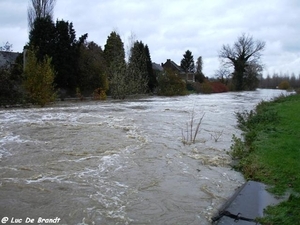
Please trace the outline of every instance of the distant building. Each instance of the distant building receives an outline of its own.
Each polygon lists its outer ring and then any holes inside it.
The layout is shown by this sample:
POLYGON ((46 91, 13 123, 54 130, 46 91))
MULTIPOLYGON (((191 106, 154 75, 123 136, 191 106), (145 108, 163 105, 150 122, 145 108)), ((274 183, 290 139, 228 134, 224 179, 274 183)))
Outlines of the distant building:
POLYGON ((160 64, 154 63, 152 63, 152 69, 156 71, 163 72, 164 69, 163 68, 160 64))
POLYGON ((183 74, 184 72, 184 70, 173 61, 169 59, 166 59, 168 60, 164 63, 162 63, 162 67, 165 69, 170 69, 176 73, 177 75, 179 74, 183 74))
POLYGON ((20 53, 13 52, 1 51, 0 52, 0 68, 4 67, 7 68, 8 68, 15 63, 16 59, 20 54, 20 53))
POLYGON ((167 61, 161 65, 164 69, 170 69, 175 72, 176 75, 180 77, 184 80, 188 82, 195 82, 195 74, 193 73, 186 73, 181 67, 171 60, 169 59, 167 59, 167 61))

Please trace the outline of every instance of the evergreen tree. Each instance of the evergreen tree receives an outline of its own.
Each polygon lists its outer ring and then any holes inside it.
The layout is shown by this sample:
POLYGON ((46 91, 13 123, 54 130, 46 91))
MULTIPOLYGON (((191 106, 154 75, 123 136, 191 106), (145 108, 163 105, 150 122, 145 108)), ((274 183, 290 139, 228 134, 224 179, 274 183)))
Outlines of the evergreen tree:
POLYGON ((52 64, 54 68, 57 73, 55 79, 56 87, 64 89, 74 94, 76 88, 78 84, 77 80, 80 75, 78 65, 80 54, 80 46, 83 44, 87 37, 87 34, 80 37, 79 40, 76 40, 76 33, 73 27, 73 24, 68 22, 63 21, 57 21, 55 25, 49 16, 45 16, 47 17, 38 18, 35 20, 33 28, 30 32, 29 39, 29 47, 36 49, 36 56, 39 61, 43 61, 45 56, 47 55, 52 58, 52 64))
POLYGON ((104 47, 104 55, 108 68, 112 67, 116 62, 116 58, 118 58, 118 63, 123 65, 124 67, 125 65, 125 55, 124 44, 121 39, 120 35, 114 31, 108 36, 107 41, 104 47))
POLYGON ((152 66, 152 62, 149 49, 147 44, 146 46, 145 44, 145 50, 147 66, 148 76, 148 87, 151 92, 155 91, 154 90, 157 86, 158 85, 157 80, 154 73, 152 66))
POLYGON ((103 51, 100 46, 93 42, 89 42, 81 46, 81 54, 79 62, 80 73, 81 75, 79 79, 79 87, 82 92, 91 91, 95 91, 97 88, 100 91, 106 92, 108 88, 108 82, 106 74, 106 65, 103 51))
POLYGON ((36 49, 35 53, 38 60, 42 61, 46 55, 51 56, 53 56, 55 52, 55 38, 56 30, 55 25, 52 20, 50 16, 46 16, 46 17, 37 18, 34 22, 33 27, 29 34, 29 47, 32 48, 36 49))
POLYGON ((128 82, 127 83, 129 87, 128 88, 131 94, 144 93, 148 90, 148 76, 147 59, 144 44, 140 41, 136 41, 133 45, 130 51, 130 55, 128 65, 127 74, 127 78, 128 82))
POLYGON ((36 57, 35 52, 31 50, 27 50, 27 59, 25 67, 24 76, 24 80, 23 85, 28 94, 29 99, 34 103, 44 106, 47 103, 55 100, 55 94, 53 84, 55 74, 53 69, 51 65, 51 59, 46 55, 43 60, 39 61, 36 57))
MULTIPOLYGON (((62 20, 56 22, 55 49, 55 53, 53 56, 53 64, 57 72, 57 76, 55 82, 59 88, 61 88, 69 90, 74 91, 78 84, 77 80, 78 80, 80 75, 78 70, 78 65, 80 54, 80 46, 84 43, 81 40, 77 41, 76 38, 76 33, 73 27, 73 24, 62 20)), ((85 41, 87 34, 82 36, 85 41)))
POLYGON ((195 81, 200 82, 200 83, 204 82, 205 78, 205 77, 202 71, 203 67, 203 63, 202 58, 203 57, 199 56, 196 63, 196 68, 195 81))
POLYGON ((124 45, 119 35, 114 30, 108 37, 105 45, 104 52, 104 56, 106 61, 107 69, 107 74, 109 82, 109 88, 110 93, 114 99, 115 98, 124 99, 128 92, 128 90, 126 82, 126 69, 125 54, 124 45))
POLYGON ((183 56, 183 59, 181 61, 181 68, 187 73, 195 72, 194 71, 194 66, 195 68, 193 56, 191 51, 187 50, 183 56))

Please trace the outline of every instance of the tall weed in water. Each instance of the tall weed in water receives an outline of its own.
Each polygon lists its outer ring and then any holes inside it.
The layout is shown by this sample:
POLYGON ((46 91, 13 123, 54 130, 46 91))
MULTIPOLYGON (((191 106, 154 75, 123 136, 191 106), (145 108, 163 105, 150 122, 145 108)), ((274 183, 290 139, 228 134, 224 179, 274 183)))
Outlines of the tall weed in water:
POLYGON ((221 137, 223 134, 223 130, 221 131, 214 131, 211 133, 210 133, 212 140, 213 138, 215 142, 219 142, 218 141, 221 137))
POLYGON ((182 143, 185 144, 194 144, 197 136, 200 130, 200 127, 205 114, 205 113, 197 120, 195 117, 195 113, 194 108, 191 113, 189 122, 186 123, 186 130, 182 129, 182 143))

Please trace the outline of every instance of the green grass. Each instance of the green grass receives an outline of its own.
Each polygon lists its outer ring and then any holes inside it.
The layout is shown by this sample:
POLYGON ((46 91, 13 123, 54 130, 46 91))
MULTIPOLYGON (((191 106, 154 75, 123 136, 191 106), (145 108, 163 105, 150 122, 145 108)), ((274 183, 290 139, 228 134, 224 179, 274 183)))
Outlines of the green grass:
POLYGON ((270 102, 263 102, 258 105, 254 111, 250 112, 238 113, 237 115, 239 126, 244 133, 243 151, 241 151, 241 143, 236 141, 231 148, 234 156, 240 155, 241 157, 236 168, 243 172, 244 176, 248 179, 259 181, 271 186, 270 191, 278 195, 282 195, 288 191, 293 193, 288 200, 274 207, 269 207, 266 211, 267 216, 259 221, 263 224, 273 225, 300 224, 300 131, 300 95, 293 95, 286 97, 282 96, 270 102))

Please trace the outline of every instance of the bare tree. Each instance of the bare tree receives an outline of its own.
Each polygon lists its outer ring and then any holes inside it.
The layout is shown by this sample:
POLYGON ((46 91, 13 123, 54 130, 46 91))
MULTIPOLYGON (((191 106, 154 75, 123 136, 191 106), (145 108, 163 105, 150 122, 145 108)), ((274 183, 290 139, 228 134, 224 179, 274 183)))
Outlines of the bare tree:
POLYGON ((129 37, 127 38, 126 51, 126 59, 128 60, 126 60, 128 63, 130 56, 131 58, 131 49, 133 48, 134 44, 137 40, 137 37, 135 33, 133 32, 131 32, 129 37))
POLYGON ((0 46, 0 51, 5 51, 12 52, 13 51, 12 48, 13 45, 8 42, 7 42, 2 46, 0 46))
POLYGON ((234 86, 236 90, 243 90, 247 89, 247 84, 245 80, 247 74, 245 69, 250 65, 255 65, 253 64, 259 65, 259 61, 261 56, 261 52, 265 47, 265 42, 261 41, 254 41, 252 37, 248 35, 242 34, 234 44, 232 47, 228 45, 223 45, 219 55, 220 58, 223 59, 223 64, 229 66, 234 66, 233 79, 234 86))
POLYGON ((219 69, 215 71, 215 77, 221 81, 219 82, 221 82, 227 85, 229 81, 231 74, 231 73, 228 68, 224 67, 223 67, 219 68, 219 69))
POLYGON ((49 16, 51 17, 49 18, 53 18, 53 13, 54 7, 56 0, 30 0, 31 4, 28 8, 27 12, 28 18, 28 24, 31 31, 33 24, 36 18, 43 18, 49 16))

